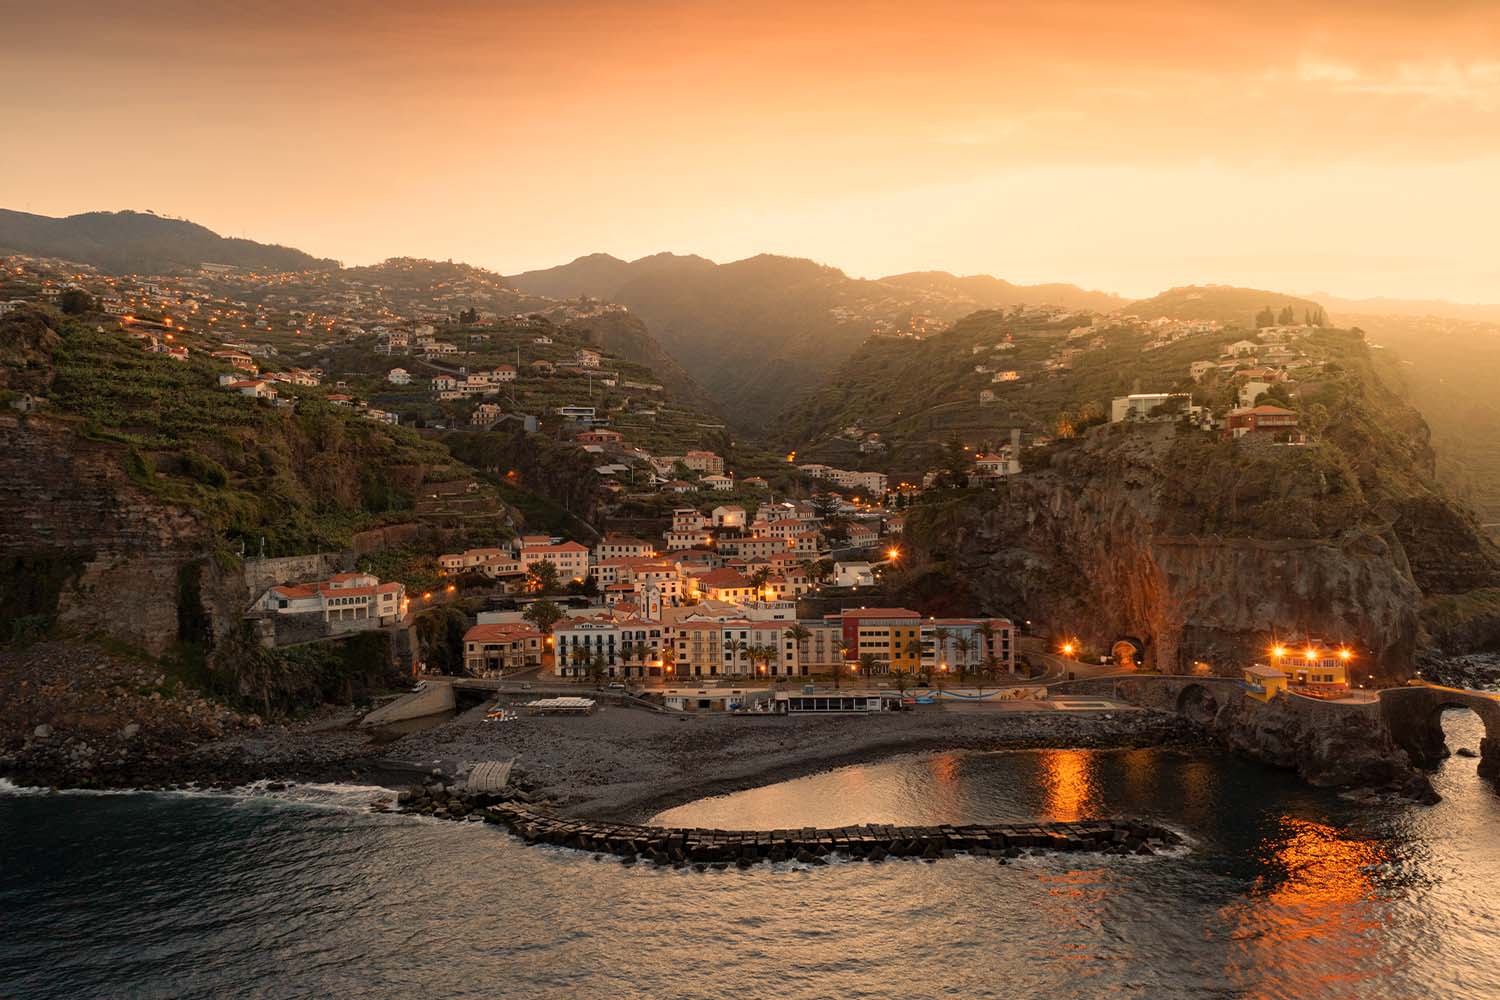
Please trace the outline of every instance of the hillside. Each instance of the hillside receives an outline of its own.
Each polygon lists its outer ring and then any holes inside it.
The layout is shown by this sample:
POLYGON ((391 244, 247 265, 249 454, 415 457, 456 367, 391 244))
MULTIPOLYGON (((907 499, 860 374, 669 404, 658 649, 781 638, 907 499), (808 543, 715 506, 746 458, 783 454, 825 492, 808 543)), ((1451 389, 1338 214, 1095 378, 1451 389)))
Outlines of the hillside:
POLYGON ((947 298, 956 306, 967 304, 974 309, 997 308, 1019 305, 1051 305, 1071 309, 1105 312, 1120 308, 1129 301, 1112 293, 1086 290, 1072 284, 1056 283, 1021 285, 987 275, 956 276, 944 271, 923 271, 887 276, 879 279, 882 283, 920 290, 947 298))
MULTIPOLYGON (((1123 635, 1141 639, 1151 661, 1168 670, 1189 670, 1197 660, 1226 674, 1263 655, 1272 637, 1318 636, 1352 644, 1362 665, 1374 675, 1404 679, 1437 647, 1452 645, 1456 633, 1483 644, 1500 636, 1486 597, 1500 581, 1500 552, 1438 481, 1427 426, 1387 377, 1383 352, 1368 346, 1358 332, 1324 329, 1300 337, 1285 402, 1299 415, 1308 443, 1281 447, 1264 438, 1234 439, 1180 422, 1107 424, 1077 414, 1095 412, 1106 395, 1133 387, 1107 388, 1108 367, 1127 365, 1127 349, 1140 359, 1117 379, 1141 380, 1146 390, 1174 389, 1185 359, 1205 347, 1188 336, 1179 344, 1144 352, 1121 345, 1096 348, 1098 364, 1077 362, 1015 410, 1036 423, 1065 402, 1073 411, 1052 442, 1024 451, 1021 471, 991 488, 930 490, 908 510, 905 537, 912 557, 900 597, 936 609, 974 601, 992 612, 1023 612, 1054 635, 1079 635, 1092 656, 1123 635)), ((1194 389, 1194 398, 1220 412, 1232 404, 1228 386, 1210 379, 1194 389)))
POLYGON ((1371 343, 1385 349, 1393 374, 1403 383, 1408 400, 1421 412, 1431 427, 1439 480, 1473 507, 1492 532, 1500 531, 1500 403, 1493 388, 1500 369, 1500 323, 1472 321, 1425 316, 1340 314, 1341 320, 1366 330, 1371 343))
POLYGON ((335 267, 337 262, 318 259, 297 249, 222 236, 191 222, 132 211, 86 213, 58 218, 0 209, 0 249, 85 263, 111 274, 168 274, 193 269, 206 262, 259 270, 294 271, 335 267))
POLYGON ((507 280, 522 291, 556 296, 589 295, 623 304, 644 321, 661 343, 707 391, 733 426, 757 433, 873 335, 896 337, 931 333, 977 308, 1046 303, 1077 309, 1114 307, 1119 299, 1065 285, 1021 286, 982 276, 959 278, 939 272, 914 273, 877 280, 858 279, 808 260, 766 254, 718 266, 701 258, 660 255, 628 263, 598 254, 546 271, 530 272, 507 280))
POLYGON ((437 484, 481 478, 436 443, 311 397, 288 407, 227 391, 218 384, 219 367, 197 351, 185 361, 147 352, 138 339, 40 309, 21 309, 0 319, 0 393, 7 446, 0 460, 4 509, 28 514, 11 522, 0 543, 4 585, 0 633, 18 619, 66 622, 70 627, 119 636, 157 650, 186 631, 233 628, 249 599, 238 571, 243 556, 295 556, 348 548, 358 533, 390 525, 410 525, 407 535, 491 542, 514 532, 514 517, 492 490, 478 492, 459 517, 433 499, 437 484))
POLYGON ((1217 285, 1176 287, 1151 298, 1137 301, 1121 307, 1122 313, 1148 319, 1159 317, 1182 320, 1210 320, 1229 326, 1253 329, 1257 326, 1256 315, 1267 307, 1276 312, 1290 307, 1296 323, 1303 322, 1306 314, 1316 314, 1320 307, 1316 301, 1276 292, 1217 285))

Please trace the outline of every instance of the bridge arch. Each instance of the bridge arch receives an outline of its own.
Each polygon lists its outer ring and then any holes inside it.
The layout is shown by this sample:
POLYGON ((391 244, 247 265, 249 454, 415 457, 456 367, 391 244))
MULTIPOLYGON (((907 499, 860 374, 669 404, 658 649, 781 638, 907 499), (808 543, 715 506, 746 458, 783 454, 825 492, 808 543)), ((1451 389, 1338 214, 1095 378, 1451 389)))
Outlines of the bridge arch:
POLYGON ((1487 778, 1500 779, 1500 698, 1485 693, 1431 685, 1416 685, 1407 687, 1388 689, 1380 692, 1381 710, 1393 740, 1404 750, 1414 765, 1426 768, 1434 767, 1450 755, 1442 725, 1442 714, 1452 708, 1470 709, 1479 717, 1484 727, 1484 737, 1480 742, 1479 773, 1487 778))
POLYGON ((1182 687, 1176 698, 1176 712, 1194 723, 1203 726, 1209 726, 1217 716, 1221 706, 1216 696, 1206 685, 1198 683, 1189 683, 1182 687))

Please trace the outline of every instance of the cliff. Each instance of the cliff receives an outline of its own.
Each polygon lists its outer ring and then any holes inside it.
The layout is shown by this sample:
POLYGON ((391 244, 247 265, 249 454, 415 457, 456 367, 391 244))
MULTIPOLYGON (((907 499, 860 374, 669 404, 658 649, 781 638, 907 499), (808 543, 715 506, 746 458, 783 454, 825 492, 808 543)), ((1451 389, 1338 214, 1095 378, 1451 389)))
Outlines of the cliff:
POLYGON ((1078 635, 1091 652, 1108 653, 1115 639, 1132 636, 1144 645, 1147 662, 1167 671, 1185 671, 1201 660, 1228 676, 1264 654, 1273 637, 1322 636, 1356 645, 1362 663, 1373 674, 1404 678, 1427 640, 1420 617, 1424 596, 1454 585, 1473 586, 1496 573, 1497 559, 1472 523, 1433 493, 1407 500, 1440 511, 1442 530, 1393 515, 1392 501, 1364 483, 1336 445, 1258 449, 1171 425, 1126 428, 1118 424, 1052 449, 1048 467, 1012 478, 1001 491, 946 491, 911 509, 905 532, 914 567, 904 576, 905 597, 934 610, 957 610, 970 600, 988 612, 1018 615, 1057 635, 1078 635), (1425 568, 1466 565, 1462 574, 1425 568))

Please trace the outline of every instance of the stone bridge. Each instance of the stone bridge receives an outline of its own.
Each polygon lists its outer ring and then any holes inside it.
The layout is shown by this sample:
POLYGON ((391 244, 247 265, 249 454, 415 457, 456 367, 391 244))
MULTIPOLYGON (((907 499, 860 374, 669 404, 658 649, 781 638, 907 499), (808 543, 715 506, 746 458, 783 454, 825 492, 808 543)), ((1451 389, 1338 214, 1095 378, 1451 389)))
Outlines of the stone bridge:
POLYGON ((1440 721, 1442 713, 1448 708, 1467 708, 1473 710, 1483 722, 1486 736, 1481 740, 1479 773, 1492 780, 1500 779, 1500 697, 1483 692, 1432 685, 1407 686, 1380 691, 1380 703, 1384 719, 1394 742, 1406 752, 1413 763, 1421 767, 1432 767, 1449 755, 1440 721))
POLYGON ((1480 749, 1479 775, 1500 782, 1500 696, 1470 690, 1421 684, 1381 690, 1375 698, 1330 701, 1288 693, 1266 702, 1246 697, 1248 685, 1239 679, 1182 675, 1128 675, 1049 684, 1050 694, 1105 696, 1149 708, 1177 713, 1214 734, 1230 747, 1279 766, 1291 767, 1317 784, 1381 784, 1408 770, 1408 764, 1430 769, 1448 756, 1440 718, 1448 708, 1469 708, 1479 716, 1486 730, 1480 749))

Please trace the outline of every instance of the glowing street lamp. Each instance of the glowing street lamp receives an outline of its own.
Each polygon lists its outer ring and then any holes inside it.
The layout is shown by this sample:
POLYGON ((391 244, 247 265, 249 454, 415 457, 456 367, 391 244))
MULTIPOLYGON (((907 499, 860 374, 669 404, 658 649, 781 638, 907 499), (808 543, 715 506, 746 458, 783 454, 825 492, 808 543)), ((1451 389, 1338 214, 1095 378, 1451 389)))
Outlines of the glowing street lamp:
POLYGON ((1064 656, 1071 657, 1074 655, 1077 648, 1076 644, 1071 640, 1063 643, 1061 647, 1061 651, 1064 656))
POLYGON ((894 561, 899 559, 901 555, 900 549, 897 547, 892 547, 887 550, 887 559, 894 561))
POLYGON ((1274 658, 1279 659, 1285 657, 1287 653, 1287 651, 1285 647, 1279 644, 1272 647, 1271 653, 1274 658))

